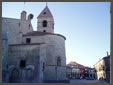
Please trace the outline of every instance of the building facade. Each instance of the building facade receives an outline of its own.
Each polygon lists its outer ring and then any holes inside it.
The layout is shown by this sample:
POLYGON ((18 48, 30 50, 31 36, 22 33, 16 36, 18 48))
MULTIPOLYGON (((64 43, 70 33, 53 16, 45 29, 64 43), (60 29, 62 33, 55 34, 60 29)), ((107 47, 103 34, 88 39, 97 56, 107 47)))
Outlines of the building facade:
POLYGON ((94 66, 96 70, 97 74, 97 79, 100 80, 107 80, 105 81, 110 82, 110 55, 108 55, 104 57, 97 62, 94 66))
POLYGON ((75 62, 69 62, 71 63, 67 64, 67 78, 72 79, 70 78, 75 79, 81 79, 90 78, 95 79, 95 69, 93 68, 87 67, 82 65, 75 62))
POLYGON ((7 69, 9 73, 7 76, 7 82, 18 82, 16 83, 23 82, 40 82, 56 80, 66 80, 66 63, 65 46, 65 42, 66 38, 63 35, 57 34, 54 33, 54 20, 53 16, 48 7, 47 5, 42 11, 38 17, 37 27, 37 31, 33 31, 33 28, 31 23, 32 17, 33 19, 33 14, 29 14, 27 18, 27 12, 25 11, 22 12, 20 18, 21 19, 6 18, 2 18, 2 32, 7 32, 8 46, 8 54, 6 58, 6 61, 7 69))

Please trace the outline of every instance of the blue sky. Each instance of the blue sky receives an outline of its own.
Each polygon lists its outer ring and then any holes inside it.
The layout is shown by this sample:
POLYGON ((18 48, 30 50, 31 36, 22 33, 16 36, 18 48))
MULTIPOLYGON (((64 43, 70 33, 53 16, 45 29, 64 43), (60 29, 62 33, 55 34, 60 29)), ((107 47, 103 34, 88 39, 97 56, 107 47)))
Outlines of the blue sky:
MULTIPOLYGON (((93 67, 93 65, 106 55, 106 51, 108 51, 110 54, 110 2, 48 2, 48 6, 53 15, 55 22, 55 33, 61 34, 65 36, 66 38, 66 45, 65 43, 66 49, 66 53, 67 63, 71 61, 76 61, 76 62, 84 65, 87 66, 93 67)), ((32 23, 34 30, 37 30, 37 17, 44 8, 46 4, 45 2, 26 2, 24 8, 24 3, 22 2, 3 2, 2 7, 2 17, 18 18, 19 20, 20 16, 20 13, 24 10, 28 13, 26 14, 32 13, 34 16, 32 23)))

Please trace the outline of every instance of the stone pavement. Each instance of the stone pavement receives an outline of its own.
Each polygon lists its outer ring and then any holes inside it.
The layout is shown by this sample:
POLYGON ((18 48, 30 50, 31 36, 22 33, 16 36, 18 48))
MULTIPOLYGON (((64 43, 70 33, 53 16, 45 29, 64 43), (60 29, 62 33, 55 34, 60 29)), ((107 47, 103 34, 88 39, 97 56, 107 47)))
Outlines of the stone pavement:
POLYGON ((70 83, 107 83, 105 81, 93 80, 80 79, 72 79, 71 78, 70 83))

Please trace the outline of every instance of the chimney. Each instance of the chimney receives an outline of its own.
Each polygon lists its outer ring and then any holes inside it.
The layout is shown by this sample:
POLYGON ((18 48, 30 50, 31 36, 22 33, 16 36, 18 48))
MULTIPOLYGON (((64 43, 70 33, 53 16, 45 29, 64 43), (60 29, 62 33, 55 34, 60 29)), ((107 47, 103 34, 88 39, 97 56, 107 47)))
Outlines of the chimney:
POLYGON ((21 16, 21 20, 26 21, 26 16, 27 12, 26 11, 22 11, 21 16))
POLYGON ((33 14, 29 14, 28 17, 28 19, 27 20, 31 22, 31 19, 33 19, 33 14))
POLYGON ((107 54, 108 57, 108 51, 106 52, 107 54))

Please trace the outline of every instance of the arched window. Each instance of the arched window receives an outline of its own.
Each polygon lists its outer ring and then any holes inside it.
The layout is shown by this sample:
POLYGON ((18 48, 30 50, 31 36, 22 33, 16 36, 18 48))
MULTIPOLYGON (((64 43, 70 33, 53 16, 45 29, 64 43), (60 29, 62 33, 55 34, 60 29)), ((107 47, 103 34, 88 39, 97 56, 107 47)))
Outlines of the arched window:
POLYGON ((57 66, 61 66, 61 58, 59 56, 57 59, 57 66))
POLYGON ((43 27, 47 27, 47 21, 45 19, 43 22, 43 27))
POLYGON ((21 60, 20 63, 20 67, 23 68, 26 66, 26 61, 25 60, 21 60))

